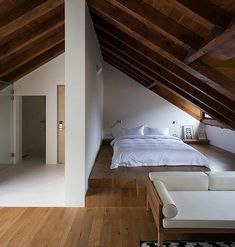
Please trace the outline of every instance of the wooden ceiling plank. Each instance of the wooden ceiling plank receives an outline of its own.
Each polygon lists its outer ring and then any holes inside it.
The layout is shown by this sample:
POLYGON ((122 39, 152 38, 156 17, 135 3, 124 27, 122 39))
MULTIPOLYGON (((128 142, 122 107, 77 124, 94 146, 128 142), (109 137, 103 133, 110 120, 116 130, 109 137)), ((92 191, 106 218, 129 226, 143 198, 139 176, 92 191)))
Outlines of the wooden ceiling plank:
POLYGON ((134 36, 138 39, 142 40, 143 43, 147 42, 151 45, 158 49, 158 52, 164 54, 170 58, 174 57, 182 61, 187 54, 187 50, 181 46, 164 37, 162 34, 158 33, 152 28, 125 12, 109 3, 107 1, 93 0, 88 0, 88 3, 91 9, 97 14, 104 18, 109 22, 110 22, 115 26, 123 30, 128 33, 132 36, 134 36))
POLYGON ((168 81, 168 83, 172 84, 192 97, 196 99, 202 103, 208 106, 212 109, 226 118, 235 122, 235 112, 232 112, 230 109, 226 108, 218 102, 208 99, 207 95, 200 92, 195 88, 193 88, 184 81, 178 78, 167 73, 163 70, 150 61, 145 58, 140 56, 136 53, 130 51, 126 53, 126 51, 121 51, 115 47, 121 47, 114 43, 110 44, 104 41, 100 41, 101 47, 104 47, 107 51, 107 48, 112 55, 112 51, 115 56, 123 59, 127 61, 131 64, 135 65, 136 68, 140 68, 145 70, 147 74, 151 75, 152 79, 156 79, 160 81, 163 79, 164 81, 168 81))
POLYGON ((16 31, 31 22, 38 18, 42 17, 41 16, 64 3, 64 1, 62 0, 44 0, 30 1, 26 0, 24 4, 21 4, 10 11, 10 13, 5 13, 0 19, 0 36, 1 38, 6 36, 16 31), (26 11, 22 11, 22 9, 24 10, 26 11))
MULTIPOLYGON (((200 73, 194 69, 183 63, 173 58, 170 59, 168 56, 166 56, 153 46, 149 45, 149 43, 143 41, 120 29, 109 23, 100 17, 96 15, 92 14, 92 18, 96 26, 103 31, 108 35, 112 36, 139 52, 140 52, 150 59, 164 67, 173 73, 190 82, 197 86, 201 85, 205 88, 206 85, 214 89, 214 91, 218 97, 222 96, 222 98, 226 97, 229 99, 224 99, 225 104, 229 105, 234 104, 235 100, 235 95, 231 92, 231 88, 227 86, 233 84, 229 83, 228 85, 229 79, 226 80, 220 76, 216 76, 212 78, 213 80, 207 78, 200 73)), ((207 65, 208 71, 210 71, 208 67, 207 65)))
POLYGON ((13 56, 10 60, 6 61, 4 60, 0 60, 0 78, 1 78, 12 72, 22 65, 33 59, 35 57, 39 55, 53 47, 57 44, 61 43, 64 39, 64 30, 63 28, 59 28, 59 29, 40 39, 41 40, 37 40, 31 44, 29 49, 27 46, 27 50, 20 53, 15 56, 13 56))
POLYGON ((3 77, 3 79, 12 83, 17 80, 28 74, 46 63, 58 56, 64 53, 65 48, 64 41, 63 41, 42 54, 41 54, 20 67, 12 72, 13 73, 6 75, 8 76, 3 77))
MULTIPOLYGON (((152 91, 169 102, 176 106, 190 115, 196 119, 200 121, 201 119, 201 111, 190 103, 186 101, 180 96, 177 95, 161 85, 162 84, 156 82, 155 86, 150 90, 152 91)), ((122 62, 121 63, 109 56, 104 54, 104 60, 113 66, 129 76, 138 82, 141 83, 141 79, 139 82, 138 77, 136 77, 131 72, 129 75, 127 71, 131 68, 128 65, 122 62), (121 69, 123 68, 119 66, 123 64, 125 69, 121 69)), ((145 77, 142 74, 141 77, 145 77)), ((150 80, 149 77, 148 80, 150 80)))
POLYGON ((147 4, 142 1, 136 1, 116 0, 107 0, 111 3, 120 8, 129 10, 131 14, 140 19, 145 20, 168 33, 195 50, 197 50, 202 46, 204 42, 204 38, 199 36, 190 30, 179 24, 156 9, 147 4))
POLYGON ((49 19, 39 24, 29 30, 27 30, 23 33, 21 33, 20 37, 17 36, 13 39, 4 44, 0 45, 0 59, 4 59, 20 50, 21 49, 29 45, 33 42, 60 27, 64 27, 64 12, 62 12, 55 15, 54 15, 49 19))
POLYGON ((235 35, 235 24, 233 24, 233 25, 226 29, 222 34, 208 42, 207 44, 202 47, 196 52, 187 56, 184 61, 187 64, 189 64, 208 53, 222 44, 231 38, 235 35))
POLYGON ((232 18, 232 15, 217 6, 210 1, 208 0, 203 0, 199 2, 198 0, 168 0, 172 5, 180 10, 184 13, 185 11, 192 16, 201 23, 203 24, 207 22, 211 23, 214 27, 212 28, 212 32, 216 35, 219 33, 223 32, 229 24, 232 18))

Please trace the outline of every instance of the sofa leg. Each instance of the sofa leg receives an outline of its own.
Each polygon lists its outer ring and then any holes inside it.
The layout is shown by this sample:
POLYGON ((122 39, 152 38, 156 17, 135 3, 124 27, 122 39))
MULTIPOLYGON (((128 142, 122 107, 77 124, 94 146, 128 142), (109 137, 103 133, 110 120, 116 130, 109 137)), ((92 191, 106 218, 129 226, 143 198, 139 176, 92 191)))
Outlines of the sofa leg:
POLYGON ((163 247, 163 235, 158 229, 158 247, 163 247))

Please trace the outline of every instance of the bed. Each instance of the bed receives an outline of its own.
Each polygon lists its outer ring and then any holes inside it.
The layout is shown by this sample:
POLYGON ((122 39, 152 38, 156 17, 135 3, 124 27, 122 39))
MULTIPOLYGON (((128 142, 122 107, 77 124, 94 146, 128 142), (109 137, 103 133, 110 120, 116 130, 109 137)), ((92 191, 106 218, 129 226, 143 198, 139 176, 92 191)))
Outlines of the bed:
POLYGON ((176 137, 168 135, 124 135, 114 139, 111 143, 111 145, 113 148, 113 154, 111 166, 111 170, 117 168, 121 166, 128 167, 151 166, 180 166, 185 165, 200 166, 204 166, 209 168, 209 160, 202 154, 198 151, 192 147, 186 144, 180 139, 176 137))

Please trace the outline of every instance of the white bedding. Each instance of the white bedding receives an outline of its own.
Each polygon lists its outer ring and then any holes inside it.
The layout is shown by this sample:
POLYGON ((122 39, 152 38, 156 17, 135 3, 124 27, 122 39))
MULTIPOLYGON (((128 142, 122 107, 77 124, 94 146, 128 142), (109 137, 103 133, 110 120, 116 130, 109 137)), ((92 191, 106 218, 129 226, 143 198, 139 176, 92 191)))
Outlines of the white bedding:
POLYGON ((172 136, 158 135, 141 135, 135 136, 122 136, 114 139, 111 143, 114 150, 112 159, 111 170, 120 166, 130 167, 147 166, 162 166, 166 165, 169 166, 190 165, 201 166, 205 166, 209 167, 209 160, 202 154, 195 149, 190 146, 186 144, 180 139, 172 136))

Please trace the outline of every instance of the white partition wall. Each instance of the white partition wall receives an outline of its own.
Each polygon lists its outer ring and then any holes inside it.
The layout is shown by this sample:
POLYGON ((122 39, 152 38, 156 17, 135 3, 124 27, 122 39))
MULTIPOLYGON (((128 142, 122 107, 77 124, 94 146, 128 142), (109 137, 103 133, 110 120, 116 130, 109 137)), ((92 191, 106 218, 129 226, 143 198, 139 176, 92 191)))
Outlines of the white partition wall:
POLYGON ((65 86, 65 105, 66 119, 65 134, 66 138, 65 149, 65 169, 66 191, 66 206, 85 206, 85 0, 67 0, 65 3, 65 86))

